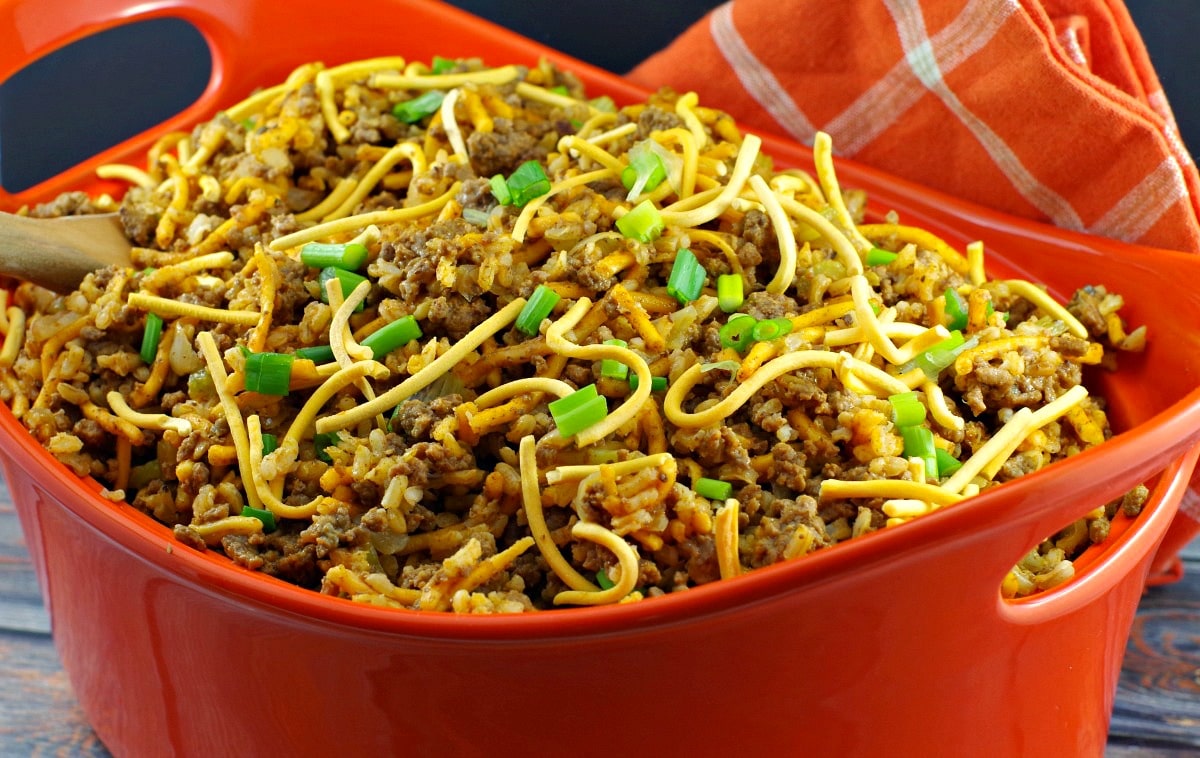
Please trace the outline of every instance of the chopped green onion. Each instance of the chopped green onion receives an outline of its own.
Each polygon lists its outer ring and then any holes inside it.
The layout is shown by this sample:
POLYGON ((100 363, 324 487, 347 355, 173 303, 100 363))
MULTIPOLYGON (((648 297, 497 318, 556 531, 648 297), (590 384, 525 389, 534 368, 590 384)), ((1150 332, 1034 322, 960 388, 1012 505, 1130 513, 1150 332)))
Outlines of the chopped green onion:
POLYGON ((475 208, 464 208, 462 211, 462 218, 472 224, 481 227, 487 227, 490 220, 490 214, 486 211, 475 208))
POLYGON ((596 582, 602 590, 608 590, 615 586, 615 584, 608 575, 606 569, 601 569, 596 572, 596 582))
POLYGON ((744 302, 744 285, 742 277, 737 274, 722 274, 717 277, 717 287, 718 305, 723 312, 730 313, 737 311, 744 302))
POLYGON ((602 95, 594 98, 588 101, 589 105, 593 108, 599 111, 609 113, 615 113, 617 109, 616 105, 612 98, 606 95, 602 95))
POLYGON ((786 335, 792 330, 793 325, 790 319, 784 318, 773 318, 759 321, 755 323, 751 331, 751 337, 753 341, 770 341, 786 335))
POLYGON ((549 403, 548 407, 562 437, 569 438, 603 420, 607 415, 607 399, 598 394, 595 384, 590 384, 569 395, 549 403))
POLYGON ((307 347, 296 349, 295 354, 297 359, 309 360, 316 364, 323 364, 332 362, 334 359, 334 354, 331 346, 327 345, 320 345, 318 346, 307 347))
POLYGON ((390 322, 364 338, 360 344, 372 350, 372 355, 375 360, 379 360, 384 356, 396 349, 422 337, 422 332, 413 315, 406 315, 394 321, 390 322))
POLYGON ((727 323, 722 326, 719 331, 720 343, 724 348, 733 348, 739 352, 744 352, 753 340, 753 329, 757 323, 756 319, 746 314, 737 313, 731 316, 727 323))
POLYGON ((142 464, 132 467, 129 474, 128 485, 132 490, 139 490, 145 487, 153 481, 162 479, 162 468, 160 463, 156 457, 142 464))
POLYGON ((368 258, 368 250, 362 243, 322 243, 312 242, 304 245, 301 249, 301 261, 310 267, 317 268, 333 267, 349 271, 356 271, 361 268, 368 258))
MULTIPOLYGON (((629 372, 629 367, 620 361, 613 359, 602 359, 600 372, 602 377, 618 379, 627 379, 629 372)), ((604 345, 613 345, 619 347, 627 347, 627 343, 623 340, 617 339, 604 340, 604 345)))
POLYGON ((962 463, 940 447, 935 450, 935 456, 938 468, 938 472, 940 476, 945 477, 951 475, 961 468, 962 463))
POLYGON ((490 178, 489 182, 492 194, 501 205, 512 205, 512 195, 503 176, 498 173, 490 178))
POLYGON ((619 218, 616 222, 617 229, 625 236, 644 243, 652 242, 660 236, 666 226, 658 210, 650 200, 644 200, 619 218))
POLYGON ((899 427, 913 426, 922 424, 926 416, 925 406, 921 403, 915 391, 892 394, 888 398, 892 408, 892 419, 894 424, 899 427))
POLYGON ((598 391, 595 384, 589 384, 567 395, 550 402, 548 406, 553 414, 570 412, 576 410, 594 398, 599 397, 598 391))
POLYGON ((904 442, 904 455, 908 458, 918 457, 924 461, 927 480, 933 481, 938 479, 938 465, 932 432, 928 427, 920 426, 904 426, 899 428, 904 442))
POLYGON ((627 153, 629 164, 621 173, 621 181, 629 192, 629 200, 635 198, 645 192, 653 191, 667 176, 667 171, 662 159, 649 144, 650 139, 636 144, 627 153))
MULTIPOLYGON (((328 303, 327 281, 336 277, 341 283, 343 297, 348 297, 362 282, 367 281, 367 278, 356 273, 332 266, 322 268, 318 277, 321 293, 321 301, 328 303)), ((363 304, 361 301, 356 308, 356 312, 363 310, 363 304)))
POLYGON ((886 265, 891 263, 898 257, 898 253, 886 250, 877 247, 873 247, 866 253, 864 263, 869 266, 886 265))
POLYGON ((273 513, 268 510, 255 508, 250 506, 242 506, 241 515, 255 518, 262 522, 264 531, 269 532, 274 531, 276 527, 276 521, 273 513))
POLYGON ((687 248, 681 248, 677 252, 666 286, 667 293, 684 305, 698 298, 703 288, 707 275, 706 271, 692 251, 687 248))
POLYGON ((140 355, 143 361, 148 364, 153 363, 156 356, 164 324, 163 318, 153 313, 147 313, 140 351, 140 355))
POLYGON ((917 355, 911 360, 901 365, 900 372, 904 373, 919 366, 929 379, 935 379, 941 371, 953 363, 958 355, 978 343, 978 337, 965 339, 960 331, 955 330, 949 337, 937 343, 917 355))
POLYGON ((568 88, 564 85, 556 85, 549 88, 549 91, 559 95, 566 96, 570 97, 570 92, 568 88))
POLYGON ((694 486, 695 492, 703 497, 713 500, 723 501, 732 495, 733 487, 732 483, 714 479, 701 477, 696 479, 694 486))
POLYGON ((511 198, 511 204, 517 207, 522 207, 534 198, 547 194, 551 188, 551 183, 540 163, 535 160, 529 160, 520 165, 508 178, 506 182, 511 198))
POLYGON ((947 287, 944 294, 945 312, 947 319, 947 328, 954 330, 960 330, 966 328, 968 321, 968 307, 966 301, 958 291, 952 287, 947 287))
POLYGON ((262 441, 262 453, 264 456, 269 454, 278 448, 278 440, 275 434, 264 433, 261 435, 262 441))
POLYGON ((288 394, 292 367, 295 358, 294 354, 262 352, 264 353, 252 353, 245 358, 244 377, 246 390, 266 395, 283 396, 288 394))
MULTIPOLYGON (((954 330, 964 329, 968 326, 969 314, 969 306, 962 294, 952 287, 948 287, 944 293, 945 311, 947 318, 947 328, 954 330)), ((986 305, 985 314, 990 318, 995 311, 990 298, 986 305)), ((1004 320, 1007 321, 1007 314, 1004 320)))
POLYGON ((444 92, 429 90, 409 100, 398 103, 393 107, 392 112, 396 119, 405 123, 414 124, 429 116, 433 115, 440 107, 445 96, 444 92))
POLYGON ((439 56, 434 56, 431 61, 431 73, 435 75, 444 74, 454 69, 457 64, 455 60, 439 56))
POLYGON ((716 370, 724 370, 733 373, 737 372, 741 368, 741 363, 735 360, 724 360, 701 365, 701 373, 707 373, 716 370))
POLYGON ((602 359, 600 372, 602 377, 618 379, 627 379, 629 372, 628 366, 618 361, 611 359, 602 359))
POLYGON ((543 284, 538 286, 534 291, 519 313, 515 322, 515 328, 528 335, 533 336, 539 334, 541 322, 549 316, 561 298, 559 294, 543 284))
MULTIPOLYGON (((651 392, 659 392, 663 391, 667 388, 668 382, 667 378, 662 376, 653 376, 651 380, 651 392)), ((632 391, 636 391, 639 384, 639 380, 636 373, 630 372, 628 376, 628 381, 632 391)))
POLYGON ((332 457, 327 453, 327 448, 337 446, 340 440, 339 432, 335 432, 318 433, 314 434, 313 440, 313 444, 316 457, 320 460, 328 463, 332 462, 332 457))
POLYGON ((936 455, 932 431, 926 426, 906 426, 901 428, 901 435, 904 441, 904 456, 909 457, 928 457, 936 455))
POLYGON ((215 384, 207 369, 202 368, 188 376, 187 383, 187 390, 189 398, 199 401, 212 396, 215 392, 215 384))

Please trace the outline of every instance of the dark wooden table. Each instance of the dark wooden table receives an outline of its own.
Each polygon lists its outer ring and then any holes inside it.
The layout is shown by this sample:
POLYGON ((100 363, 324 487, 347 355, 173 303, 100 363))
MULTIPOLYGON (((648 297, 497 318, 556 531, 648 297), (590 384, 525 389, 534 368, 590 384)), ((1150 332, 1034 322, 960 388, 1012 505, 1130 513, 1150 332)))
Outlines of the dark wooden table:
MULTIPOLYGON (((52 644, 49 627, 7 485, 0 479, 0 756, 66 755, 71 756, 105 756, 109 754, 89 726, 75 698, 52 644)), ((1200 755, 1200 541, 1188 548, 1186 577, 1178 583, 1149 590, 1141 603, 1127 652, 1111 729, 1108 755, 1118 758, 1138 758, 1200 755)))

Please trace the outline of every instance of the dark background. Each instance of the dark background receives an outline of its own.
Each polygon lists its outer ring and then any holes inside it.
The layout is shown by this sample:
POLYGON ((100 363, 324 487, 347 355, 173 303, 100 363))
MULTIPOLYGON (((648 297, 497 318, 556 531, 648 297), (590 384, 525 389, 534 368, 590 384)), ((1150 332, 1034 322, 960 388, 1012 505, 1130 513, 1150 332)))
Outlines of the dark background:
MULTIPOLYGON (((74 45, 32 65, 0 85, 0 186, 10 192, 19 192, 178 112, 200 95, 208 79, 209 63, 205 43, 191 27, 173 18, 121 27, 74 45), (176 52, 167 60, 153 52, 166 46, 176 52), (162 62, 149 71, 143 62, 148 58, 162 62), (59 93, 53 98, 45 98, 46 91, 59 93)), ((569 0, 523 0, 519 3, 482 0, 451 0, 450 4, 489 19, 543 43, 611 71, 622 73, 660 48, 719 3, 711 0, 573 2, 569 0)), ((1127 0, 1127 5, 1144 38, 1180 126, 1182 137, 1193 153, 1200 152, 1200 80, 1194 73, 1200 54, 1195 38, 1200 26, 1200 0, 1127 0)))

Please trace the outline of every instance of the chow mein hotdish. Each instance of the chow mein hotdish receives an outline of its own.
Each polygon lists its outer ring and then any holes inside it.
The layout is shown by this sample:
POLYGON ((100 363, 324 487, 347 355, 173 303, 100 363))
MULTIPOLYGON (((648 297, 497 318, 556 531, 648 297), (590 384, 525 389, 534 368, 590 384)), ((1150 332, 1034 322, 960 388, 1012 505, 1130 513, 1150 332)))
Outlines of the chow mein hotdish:
MULTIPOLYGON (((586 95, 575 77, 548 64, 488 68, 473 60, 414 63, 386 57, 331 67, 311 63, 187 133, 167 134, 149 150, 146 166, 106 165, 100 175, 130 185, 120 201, 70 192, 31 216, 118 210, 134 247, 134 267, 100 269, 67 296, 23 284, 3 296, 2 396, 35 437, 66 466, 174 529, 178 540, 305 587, 378 605, 475 613, 628 602, 712 582, 902 524, 1103 441, 1110 433, 1102 404, 1082 384, 1083 366, 1112 363, 1113 349, 1140 350, 1145 330, 1125 331, 1119 295, 1089 286, 1064 306, 1032 282, 986 278, 980 242, 960 251, 891 215, 867 224, 863 193, 839 188, 827 135, 815 140, 815 172, 778 168, 727 115, 669 90, 627 107, 586 95)), ((1049 537, 1010 572, 1002 591, 1014 597, 1059 584, 1072 575, 1072 557, 1104 537, 1116 511, 1136 512, 1146 494, 1140 488, 1049 537)))

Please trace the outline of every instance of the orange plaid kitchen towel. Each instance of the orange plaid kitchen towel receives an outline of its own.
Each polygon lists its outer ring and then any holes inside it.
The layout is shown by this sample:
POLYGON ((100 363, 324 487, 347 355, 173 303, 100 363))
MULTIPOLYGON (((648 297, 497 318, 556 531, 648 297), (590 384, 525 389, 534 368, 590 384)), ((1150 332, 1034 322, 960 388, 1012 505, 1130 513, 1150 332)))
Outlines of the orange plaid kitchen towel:
MULTIPOLYGON (((1183 141, 1141 38, 1121 0, 733 0, 717 7, 666 48, 637 66, 628 77, 644 86, 696 92, 704 102, 718 103, 746 126, 811 144, 817 130, 830 133, 837 154, 999 210, 1075 230, 1156 247, 1200 253, 1200 177, 1183 141)), ((1169 581, 1179 575, 1178 550, 1200 532, 1200 495, 1189 490, 1151 568, 1151 582, 1169 581)))
POLYGON ((747 126, 811 143, 816 130, 830 133, 837 154, 1008 213, 1126 241, 1185 251, 1200 251, 1200 177, 1185 147, 1139 34, 1121 0, 736 0, 717 7, 668 47, 637 66, 629 78, 651 88, 665 85, 699 94, 703 102, 718 103, 747 126))

